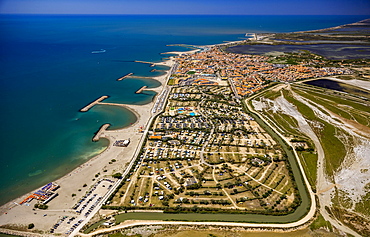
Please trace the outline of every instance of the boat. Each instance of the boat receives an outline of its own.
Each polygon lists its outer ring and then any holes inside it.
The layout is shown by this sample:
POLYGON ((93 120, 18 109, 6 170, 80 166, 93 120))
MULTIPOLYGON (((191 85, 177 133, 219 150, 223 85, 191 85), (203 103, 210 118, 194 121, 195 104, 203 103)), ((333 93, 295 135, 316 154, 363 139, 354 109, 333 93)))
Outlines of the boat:
POLYGON ((93 51, 90 53, 96 54, 100 53, 104 53, 107 51, 104 49, 100 49, 102 50, 93 51))

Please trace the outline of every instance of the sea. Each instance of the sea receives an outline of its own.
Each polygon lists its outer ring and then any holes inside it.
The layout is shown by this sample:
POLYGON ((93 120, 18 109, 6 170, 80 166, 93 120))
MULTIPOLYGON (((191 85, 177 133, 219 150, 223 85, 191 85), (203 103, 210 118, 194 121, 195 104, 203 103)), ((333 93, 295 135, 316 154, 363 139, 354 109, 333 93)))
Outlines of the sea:
POLYGON ((207 45, 245 39, 245 33, 288 32, 319 29, 356 22, 370 16, 249 16, 155 15, 0 15, 0 90, 1 94, 0 111, 0 142, 1 146, 0 161, 0 205, 5 203, 64 175, 104 150, 108 145, 108 141, 103 139, 98 142, 92 142, 92 138, 103 123, 111 123, 110 129, 116 129, 128 126, 136 121, 136 116, 126 109, 113 106, 97 105, 87 112, 78 112, 81 108, 103 95, 111 96, 105 101, 128 104, 147 104, 156 96, 154 92, 135 94, 136 90, 145 85, 151 88, 160 86, 160 82, 150 79, 127 79, 120 81, 115 80, 128 73, 133 73, 138 76, 152 77, 160 75, 168 68, 157 66, 155 72, 150 71, 154 68, 147 64, 135 63, 134 60, 158 62, 169 56, 160 53, 171 51, 185 51, 190 49, 177 45, 207 45))

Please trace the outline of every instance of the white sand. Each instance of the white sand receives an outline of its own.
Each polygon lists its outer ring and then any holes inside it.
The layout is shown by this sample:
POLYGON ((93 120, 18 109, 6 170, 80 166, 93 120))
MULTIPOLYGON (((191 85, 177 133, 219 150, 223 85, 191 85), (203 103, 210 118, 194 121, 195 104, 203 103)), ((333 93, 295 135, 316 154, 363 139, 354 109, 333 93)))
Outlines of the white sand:
POLYGON ((160 53, 163 54, 173 54, 181 56, 181 55, 186 54, 192 54, 196 52, 200 51, 200 49, 193 49, 195 50, 181 52, 179 51, 175 51, 160 53))

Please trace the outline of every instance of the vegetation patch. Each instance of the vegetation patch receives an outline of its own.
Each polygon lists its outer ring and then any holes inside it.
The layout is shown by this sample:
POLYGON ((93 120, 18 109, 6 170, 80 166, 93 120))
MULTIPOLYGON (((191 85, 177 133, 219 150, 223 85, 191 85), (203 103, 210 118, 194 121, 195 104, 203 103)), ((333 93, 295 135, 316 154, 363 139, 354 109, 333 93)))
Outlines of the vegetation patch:
POLYGON ((367 236, 370 232, 370 222, 366 219, 354 213, 349 212, 345 209, 337 207, 332 207, 331 209, 332 213, 338 220, 357 232, 361 235, 363 236, 367 236))
POLYGON ((318 215, 314 222, 310 225, 310 229, 312 230, 316 230, 321 228, 330 229, 328 230, 332 231, 332 226, 329 221, 326 221, 321 214, 319 215, 318 215))
POLYGON ((298 152, 306 174, 312 188, 315 193, 316 188, 317 172, 317 161, 318 157, 317 154, 311 151, 312 152, 305 151, 301 151, 303 152, 298 152))

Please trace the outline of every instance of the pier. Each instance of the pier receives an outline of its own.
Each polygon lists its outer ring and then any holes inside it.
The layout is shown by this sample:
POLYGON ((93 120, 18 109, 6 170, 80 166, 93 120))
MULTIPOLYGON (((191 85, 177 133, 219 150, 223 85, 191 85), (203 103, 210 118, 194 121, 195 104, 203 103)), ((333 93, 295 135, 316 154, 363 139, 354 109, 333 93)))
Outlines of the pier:
POLYGON ((153 79, 153 77, 139 76, 130 76, 130 78, 144 79, 153 79))
POLYGON ((86 112, 95 105, 107 98, 109 98, 109 96, 101 96, 101 97, 92 102, 80 110, 80 112, 86 112))
POLYGON ((105 124, 101 126, 99 130, 93 138, 92 140, 95 141, 93 142, 99 141, 101 134, 106 131, 106 129, 111 125, 109 124, 105 124))
POLYGON ((142 91, 146 89, 147 87, 148 86, 144 86, 142 87, 134 93, 138 94, 143 92, 142 91))
POLYGON ((152 62, 140 61, 136 60, 133 62, 139 63, 150 64, 152 68, 153 67, 155 66, 155 63, 152 62))
POLYGON ((135 73, 129 73, 117 79, 117 81, 120 81, 134 74, 135 73))

